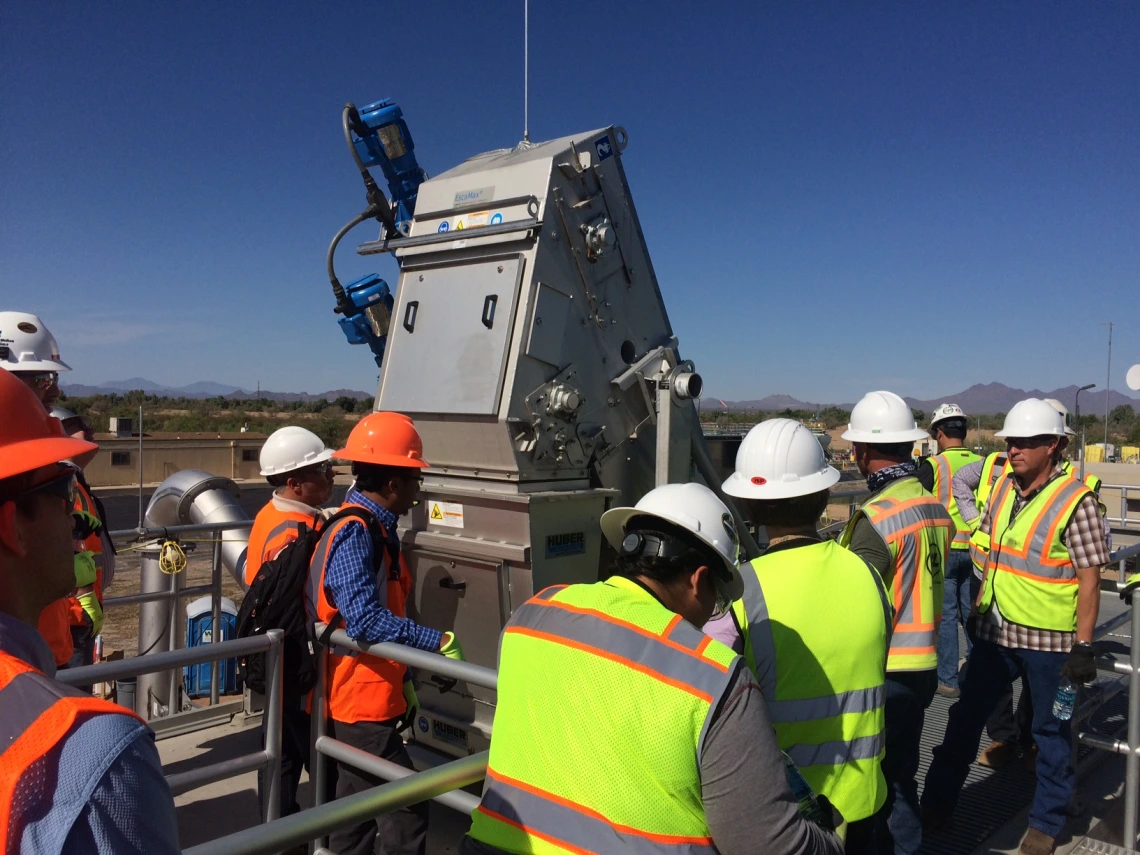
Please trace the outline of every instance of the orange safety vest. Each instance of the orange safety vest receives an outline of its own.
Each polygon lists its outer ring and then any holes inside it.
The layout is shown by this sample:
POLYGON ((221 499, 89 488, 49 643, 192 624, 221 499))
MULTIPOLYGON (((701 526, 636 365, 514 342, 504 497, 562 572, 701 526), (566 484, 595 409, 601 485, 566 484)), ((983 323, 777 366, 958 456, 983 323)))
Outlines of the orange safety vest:
POLYGON ((308 514, 296 511, 280 511, 271 499, 257 514, 249 535, 244 580, 247 587, 251 585, 263 563, 273 559, 287 545, 298 538, 301 525, 314 527, 317 514, 315 510, 308 514))
POLYGON ((44 769, 42 761, 49 756, 76 724, 95 715, 114 714, 130 716, 142 720, 132 712, 113 703, 82 694, 53 680, 26 662, 4 651, 0 652, 0 721, 21 724, 17 731, 5 734, 0 755, 0 840, 4 840, 6 849, 13 840, 18 841, 27 822, 35 818, 52 799, 56 777, 67 770, 44 769))
MULTIPOLYGON (((329 717, 339 722, 384 721, 396 718, 406 712, 407 704, 403 694, 403 684, 407 666, 388 660, 354 651, 347 654, 331 653, 327 697, 329 717)), ((328 598, 325 582, 330 547, 337 533, 346 525, 365 525, 361 520, 350 517, 338 521, 324 531, 313 556, 306 594, 307 601, 316 605, 317 621, 329 623, 337 612, 336 607, 328 598)), ((377 590, 381 598, 387 598, 382 604, 398 617, 406 617, 406 603, 412 592, 412 579, 401 551, 397 568, 392 569, 388 552, 385 548, 378 557, 374 555, 374 571, 377 577, 377 590)), ((356 503, 347 502, 342 507, 364 507, 356 503)))
POLYGON ((63 597, 53 602, 43 609, 39 617, 37 629, 51 650, 56 666, 63 666, 69 662, 74 652, 74 643, 71 633, 71 597, 63 597))

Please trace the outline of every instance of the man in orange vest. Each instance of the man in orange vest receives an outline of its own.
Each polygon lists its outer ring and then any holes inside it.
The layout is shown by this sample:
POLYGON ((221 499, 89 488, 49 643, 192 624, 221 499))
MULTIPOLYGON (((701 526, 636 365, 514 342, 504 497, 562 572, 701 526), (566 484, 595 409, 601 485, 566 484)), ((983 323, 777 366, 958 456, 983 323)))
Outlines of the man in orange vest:
MULTIPOLYGON (((368 527, 359 517, 348 517, 328 527, 315 550, 306 591, 306 607, 312 620, 328 623, 342 617, 347 635, 365 643, 395 642, 463 660, 462 649, 453 634, 423 626, 405 616, 413 585, 397 534, 398 518, 414 506, 427 462, 423 458, 422 441, 411 419, 398 413, 378 412, 365 416, 352 431, 345 446, 333 456, 351 461, 356 483, 342 507, 360 507, 375 516, 384 540, 374 544, 368 527)), ((412 764, 396 726, 418 705, 410 672, 401 664, 371 656, 331 653, 327 688, 330 731, 334 738, 379 757, 412 769, 412 764)), ((427 803, 420 803, 330 835, 329 848, 343 855, 415 853, 421 855, 426 851, 427 803)), ((338 799, 376 786, 384 781, 347 765, 339 764, 336 794, 338 799)))
MULTIPOLYGON (((275 489, 270 501, 258 512, 249 536, 244 581, 249 587, 264 563, 273 559, 289 544, 296 540, 303 525, 313 529, 321 516, 321 507, 331 499, 333 490, 333 474, 330 459, 333 453, 317 435, 301 427, 287 426, 276 431, 269 437, 260 452, 260 472, 275 489)), ((300 809, 296 797, 302 768, 308 770, 312 741, 310 728, 311 722, 305 698, 284 698, 282 713, 282 749, 280 795, 280 816, 290 815, 300 809)), ((328 777, 329 791, 326 800, 331 800, 335 791, 335 768, 328 777)), ((264 791, 264 770, 258 770, 259 799, 264 791)), ((264 747, 266 722, 263 716, 262 737, 264 747)))
POLYGON ((0 371, 0 564, 0 719, 6 731, 0 745, 0 837, 7 853, 174 853, 179 851, 174 805, 161 768, 151 729, 132 712, 55 682, 52 653, 34 627, 45 606, 68 596, 75 583, 71 516, 76 490, 75 468, 65 462, 95 451, 94 445, 65 436, 58 421, 50 417, 34 394, 8 372, 0 371))

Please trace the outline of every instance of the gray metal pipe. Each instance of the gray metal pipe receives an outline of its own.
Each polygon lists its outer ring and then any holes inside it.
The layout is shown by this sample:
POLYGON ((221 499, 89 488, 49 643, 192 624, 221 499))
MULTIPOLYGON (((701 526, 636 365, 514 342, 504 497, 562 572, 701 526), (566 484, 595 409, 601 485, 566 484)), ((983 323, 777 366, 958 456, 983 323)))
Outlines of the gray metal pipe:
MULTIPOLYGON (((248 522, 248 516, 236 500, 238 488, 231 479, 198 470, 183 470, 167 478, 152 495, 144 519, 144 527, 159 529, 181 525, 227 524, 248 522)), ((170 649, 172 638, 177 646, 184 617, 184 602, 177 597, 168 600, 149 602, 139 607, 139 655, 158 653, 170 649)), ((139 679, 136 700, 136 711, 145 718, 177 711, 177 677, 175 672, 144 675, 139 679)), ((171 579, 159 569, 157 548, 143 550, 140 594, 177 590, 182 584, 181 574, 171 579)), ((248 531, 229 529, 221 533, 221 556, 223 564, 240 584, 243 578, 248 531)))
POLYGON ((1140 799, 1140 757, 1136 754, 1140 746, 1140 644, 1137 640, 1140 636, 1140 612, 1134 600, 1131 609, 1132 616, 1130 646, 1130 664, 1132 668, 1129 678, 1129 689, 1127 739, 1129 750, 1126 760, 1125 805, 1123 840, 1126 849, 1135 848, 1138 819, 1138 799, 1140 799))
MULTIPOLYGON (((492 689, 497 688, 497 674, 495 670, 464 661, 460 661, 398 643, 380 643, 371 645, 351 639, 344 630, 335 630, 329 638, 332 645, 359 650, 374 656, 387 659, 475 685, 492 689)), ((319 622, 315 626, 315 632, 320 637, 327 625, 319 622)))

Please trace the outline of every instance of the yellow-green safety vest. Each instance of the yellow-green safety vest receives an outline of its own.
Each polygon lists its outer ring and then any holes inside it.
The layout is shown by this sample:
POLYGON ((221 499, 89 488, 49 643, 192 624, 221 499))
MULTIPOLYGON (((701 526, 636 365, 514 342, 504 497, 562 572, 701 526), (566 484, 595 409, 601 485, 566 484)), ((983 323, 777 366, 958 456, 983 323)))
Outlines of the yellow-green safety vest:
POLYGON ((894 613, 894 626, 888 653, 887 672, 929 670, 937 667, 936 640, 941 617, 945 567, 954 525, 946 508, 913 477, 905 477, 890 483, 851 517, 839 540, 840 546, 849 547, 858 520, 865 516, 887 545, 893 560, 890 577, 883 580, 889 585, 894 613))
POLYGON ((510 853, 646 853, 650 855, 716 855, 703 807, 699 761, 710 720, 743 662, 726 646, 710 638, 672 612, 634 582, 621 576, 603 582, 547 588, 515 611, 505 628, 500 645, 497 706, 484 791, 469 833, 472 838, 510 853))
POLYGON ((743 635, 746 661, 757 677, 780 747, 795 763, 815 792, 826 796, 849 822, 873 816, 886 800, 886 784, 881 768, 884 749, 885 666, 892 616, 885 586, 869 564, 832 541, 768 553, 742 568, 744 597, 733 604, 734 615, 743 635))
POLYGON ((963 519, 958 509, 952 486, 953 475, 961 468, 982 459, 979 455, 963 447, 948 449, 927 459, 933 469, 934 475, 932 492, 948 511, 955 525, 955 532, 951 544, 951 549, 964 550, 969 548, 971 528, 963 519))
POLYGON ((1078 584, 1074 566, 1062 536, 1079 502, 1091 492, 1085 484, 1068 475, 1057 476, 1031 498, 1011 522, 1012 510, 1017 494, 1012 473, 1006 473, 997 483, 991 500, 994 504, 987 569, 980 609, 986 613, 996 601, 1003 618, 1020 625, 1042 629, 1070 632, 1075 631, 1078 584))

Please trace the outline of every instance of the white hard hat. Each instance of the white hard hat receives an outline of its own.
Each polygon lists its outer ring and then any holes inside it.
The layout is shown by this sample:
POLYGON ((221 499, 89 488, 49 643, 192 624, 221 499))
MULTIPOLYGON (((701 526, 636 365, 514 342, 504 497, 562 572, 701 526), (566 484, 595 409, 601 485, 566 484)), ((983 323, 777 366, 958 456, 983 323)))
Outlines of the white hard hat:
POLYGON ((79 417, 76 413, 62 407, 57 406, 53 406, 50 411, 50 415, 62 422, 79 417))
POLYGON ((658 518, 687 530, 721 557, 723 564, 721 568, 713 568, 713 580, 722 598, 730 602, 743 596, 743 580, 738 569, 739 541, 734 520, 726 505, 706 486, 695 483, 662 485, 650 491, 633 507, 614 508, 602 514, 600 523, 603 534, 613 547, 620 552, 630 520, 643 516, 658 518))
POLYGON ((21 312, 5 311, 0 313, 0 367, 16 372, 55 372, 71 370, 69 365, 61 361, 57 341, 36 315, 21 312))
POLYGON ((280 475, 326 461, 333 457, 335 450, 327 448, 319 437, 307 429, 297 426, 288 426, 277 430, 267 439, 260 453, 261 475, 266 476, 280 475))
POLYGON ((956 404, 948 403, 943 403, 934 410, 930 423, 931 427, 941 421, 953 418, 967 419, 966 415, 962 409, 956 404))
POLYGON ((1043 399, 1058 412, 1062 416, 1065 427, 1066 436, 1076 436, 1076 431, 1070 425, 1070 418, 1068 408, 1058 400, 1054 398, 1043 399))
POLYGON ((1032 398, 1017 402, 1006 416, 1002 430, 995 433, 995 437, 1027 438, 1039 436, 1066 436, 1066 428, 1061 414, 1051 405, 1042 399, 1032 398))
POLYGON ((724 481, 724 492, 733 496, 752 499, 783 499, 814 494, 827 489, 840 480, 840 473, 828 465, 821 445, 810 429, 792 419, 774 418, 754 426, 743 439, 736 455, 736 471, 724 481))
POLYGON ((881 444, 901 443, 929 437, 929 433, 917 427, 911 408, 901 397, 889 391, 875 391, 866 394, 854 407, 848 429, 841 435, 842 439, 860 443, 881 444))

